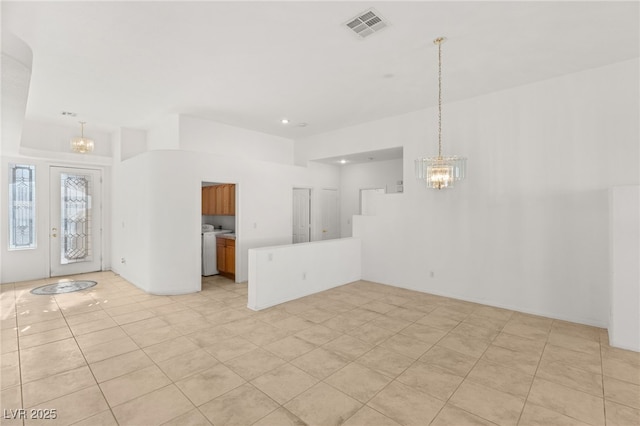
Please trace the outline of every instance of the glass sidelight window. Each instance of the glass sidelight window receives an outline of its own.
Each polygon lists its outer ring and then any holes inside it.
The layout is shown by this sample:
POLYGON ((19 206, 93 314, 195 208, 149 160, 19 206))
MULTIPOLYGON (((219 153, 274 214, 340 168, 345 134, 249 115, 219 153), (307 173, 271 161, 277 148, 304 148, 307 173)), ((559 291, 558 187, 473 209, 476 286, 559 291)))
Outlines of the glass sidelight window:
POLYGON ((9 210, 8 214, 9 218, 9 250, 30 249, 36 248, 35 185, 35 165, 9 164, 9 210))

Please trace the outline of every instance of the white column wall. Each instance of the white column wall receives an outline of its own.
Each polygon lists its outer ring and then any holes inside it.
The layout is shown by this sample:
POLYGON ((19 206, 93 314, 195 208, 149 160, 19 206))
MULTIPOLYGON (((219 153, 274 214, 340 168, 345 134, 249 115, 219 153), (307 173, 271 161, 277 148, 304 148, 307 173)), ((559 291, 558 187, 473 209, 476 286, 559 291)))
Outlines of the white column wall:
POLYGON ((620 186, 612 188, 610 192, 611 214, 610 220, 611 232, 611 246, 610 250, 611 268, 611 304, 609 328, 610 345, 640 352, 640 186, 620 186))

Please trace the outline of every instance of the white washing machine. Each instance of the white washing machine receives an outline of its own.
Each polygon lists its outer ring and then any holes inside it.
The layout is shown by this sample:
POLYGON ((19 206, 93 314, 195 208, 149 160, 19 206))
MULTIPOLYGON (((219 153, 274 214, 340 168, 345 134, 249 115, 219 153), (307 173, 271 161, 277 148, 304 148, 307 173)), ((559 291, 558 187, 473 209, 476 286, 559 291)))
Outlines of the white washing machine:
POLYGON ((230 230, 221 230, 223 229, 213 230, 212 226, 202 225, 202 276, 209 276, 219 274, 217 267, 216 240, 216 235, 234 232, 230 230))

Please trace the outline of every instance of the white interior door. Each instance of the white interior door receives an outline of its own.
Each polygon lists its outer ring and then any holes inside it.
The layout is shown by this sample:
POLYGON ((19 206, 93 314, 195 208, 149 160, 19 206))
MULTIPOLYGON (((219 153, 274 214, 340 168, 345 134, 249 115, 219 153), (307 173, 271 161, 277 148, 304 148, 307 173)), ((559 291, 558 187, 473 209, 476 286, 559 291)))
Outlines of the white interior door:
POLYGON ((310 242, 310 189, 293 188, 293 243, 310 242))
POLYGON ((59 276, 97 271, 101 270, 101 171, 92 169, 50 167, 50 276, 59 276))
POLYGON ((339 238, 339 229, 338 231, 339 217, 338 192, 336 189, 322 189, 321 198, 321 214, 322 236, 322 240, 334 239, 339 238))

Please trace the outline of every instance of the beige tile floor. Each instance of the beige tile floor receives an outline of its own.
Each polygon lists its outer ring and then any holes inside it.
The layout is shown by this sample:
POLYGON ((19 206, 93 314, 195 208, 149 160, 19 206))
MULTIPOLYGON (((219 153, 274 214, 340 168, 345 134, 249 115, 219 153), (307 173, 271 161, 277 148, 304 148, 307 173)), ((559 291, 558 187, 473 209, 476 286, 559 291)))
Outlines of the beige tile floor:
MULTIPOLYGON (((29 290, 52 279, 1 285, 2 347, 2 417, 10 417, 20 408, 27 408, 26 417, 56 409, 56 420, 25 419, 24 424, 133 425, 369 425, 640 425, 640 354, 608 347, 606 330, 360 281, 259 312, 246 309, 247 286, 216 277, 204 279, 201 293, 181 296, 150 296, 110 271, 82 276, 100 283, 90 290, 55 296, 33 296, 29 290)), ((22 420, 4 419, 1 424, 23 424, 22 420)))

